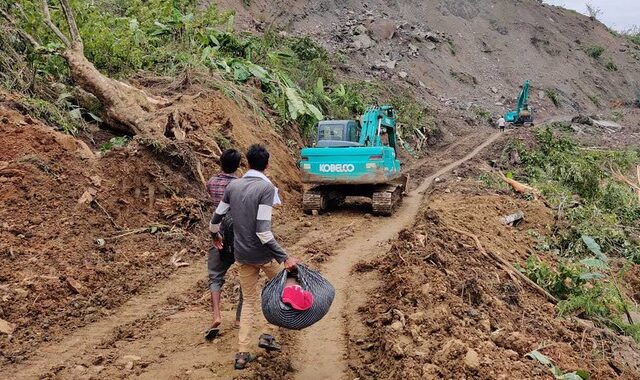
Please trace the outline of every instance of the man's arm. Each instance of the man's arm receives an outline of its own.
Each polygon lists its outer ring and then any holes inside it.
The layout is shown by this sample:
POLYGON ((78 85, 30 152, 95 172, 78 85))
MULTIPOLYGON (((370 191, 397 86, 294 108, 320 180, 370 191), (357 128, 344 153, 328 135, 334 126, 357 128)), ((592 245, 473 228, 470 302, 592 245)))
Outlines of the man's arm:
POLYGON ((209 230, 214 234, 218 234, 220 230, 220 226, 223 218, 227 213, 229 211, 230 207, 229 187, 227 187, 224 193, 223 198, 218 205, 210 221, 209 226, 209 230))
POLYGON ((257 213, 256 230, 256 234, 263 246, 269 250, 276 260, 280 263, 287 261, 288 256, 282 247, 277 242, 271 230, 271 225, 273 206, 275 194, 275 188, 271 186, 263 193, 260 200, 257 213))

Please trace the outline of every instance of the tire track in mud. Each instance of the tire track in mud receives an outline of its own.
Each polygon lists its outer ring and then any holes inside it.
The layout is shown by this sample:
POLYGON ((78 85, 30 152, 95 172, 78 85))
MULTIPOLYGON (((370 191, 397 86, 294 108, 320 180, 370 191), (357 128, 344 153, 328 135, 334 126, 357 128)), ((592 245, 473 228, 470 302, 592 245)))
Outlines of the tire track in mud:
MULTIPOLYGON (((226 333, 213 344, 207 344, 202 337, 202 332, 210 320, 209 310, 197 301, 207 291, 203 283, 206 279, 206 257, 201 257, 189 266, 178 269, 171 277, 131 299, 100 320, 80 328, 59 340, 41 346, 38 353, 22 363, 6 366, 0 370, 0 378, 23 379, 34 379, 49 376, 60 378, 80 378, 86 375, 92 375, 97 378, 119 378, 131 376, 137 372, 127 368, 121 358, 128 355, 139 356, 145 369, 137 374, 144 378, 167 378, 185 375, 189 378, 231 378, 234 374, 232 366, 237 341, 236 330, 229 328, 226 333), (93 363, 99 357, 103 357, 97 365, 93 363)), ((292 234, 296 241, 286 247, 292 254, 304 256, 306 251, 318 243, 318 235, 331 236, 339 241, 344 240, 344 231, 353 228, 355 219, 362 216, 360 210, 349 210, 343 213, 315 218, 315 228, 307 219, 289 220, 280 227, 287 232, 298 230, 292 234), (329 219, 331 223, 322 223, 322 219, 329 219)), ((224 323, 230 326, 234 313, 232 302, 225 302, 230 310, 223 312, 224 323)), ((368 221, 358 227, 365 228, 368 221)))
POLYGON ((347 375, 346 348, 348 332, 348 310, 355 308, 349 306, 365 296, 363 292, 352 292, 350 291, 367 285, 359 283, 357 286, 350 284, 350 273, 355 264, 365 259, 370 258, 388 249, 388 241, 393 238, 404 228, 412 223, 424 201, 425 193, 431 185, 434 179, 452 170, 473 158, 482 150, 500 138, 502 134, 494 133, 464 157, 446 165, 424 179, 417 188, 405 198, 401 207, 392 217, 384 219, 383 224, 372 229, 362 229, 352 237, 344 242, 346 246, 336 251, 332 259, 324 266, 323 273, 336 289, 336 297, 330 313, 319 323, 305 330, 297 341, 299 352, 294 358, 293 366, 296 370, 295 378, 303 380, 312 379, 339 379, 347 375))

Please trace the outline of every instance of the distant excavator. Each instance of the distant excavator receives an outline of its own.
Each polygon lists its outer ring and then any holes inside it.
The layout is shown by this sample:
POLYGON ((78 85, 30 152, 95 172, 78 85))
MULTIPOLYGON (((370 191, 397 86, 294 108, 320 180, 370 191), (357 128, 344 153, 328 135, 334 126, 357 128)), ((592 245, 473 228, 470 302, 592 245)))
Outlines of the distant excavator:
POLYGON ((378 106, 369 108, 362 117, 360 122, 353 120, 329 120, 319 122, 314 146, 302 149, 299 165, 302 172, 302 182, 311 186, 303 195, 303 210, 308 213, 315 211, 322 212, 332 205, 337 206, 344 202, 347 196, 358 196, 371 198, 373 214, 389 216, 400 201, 407 186, 408 177, 401 173, 401 164, 396 155, 397 142, 396 115, 393 106, 378 106))
POLYGON ((518 125, 529 126, 533 125, 533 111, 528 104, 530 84, 529 80, 525 80, 522 90, 518 96, 517 105, 515 110, 509 110, 504 116, 505 121, 514 125, 518 125))

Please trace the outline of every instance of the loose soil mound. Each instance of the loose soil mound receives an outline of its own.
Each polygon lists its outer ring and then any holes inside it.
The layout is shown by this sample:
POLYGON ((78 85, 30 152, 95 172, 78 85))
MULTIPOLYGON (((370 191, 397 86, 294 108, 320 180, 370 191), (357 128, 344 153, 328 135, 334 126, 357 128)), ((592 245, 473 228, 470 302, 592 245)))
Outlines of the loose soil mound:
MULTIPOLYGON (((124 148, 114 149, 104 154, 95 153, 87 144, 71 136, 57 132, 19 111, 21 107, 12 96, 0 94, 0 261, 0 317, 16 326, 13 335, 0 334, 0 365, 26 360, 42 342, 55 340, 80 326, 100 319, 129 298, 156 283, 177 269, 169 260, 178 252, 187 263, 205 254, 208 243, 206 225, 210 214, 208 197, 199 179, 188 178, 176 164, 133 141, 124 148)), ((240 109, 231 101, 209 93, 185 104, 182 111, 190 115, 193 130, 188 138, 205 153, 220 140, 243 150, 255 142, 267 143, 272 154, 272 173, 285 199, 295 199, 300 186, 293 158, 283 141, 264 120, 240 109)), ((213 158, 203 158, 202 172, 207 178, 218 170, 213 158)))
POLYGON ((450 227, 471 231, 478 236, 484 247, 511 262, 522 262, 529 254, 529 248, 535 244, 529 230, 544 234, 552 222, 552 216, 542 203, 520 200, 498 195, 454 195, 431 200, 431 206, 422 212, 414 227, 403 231, 388 253, 370 265, 361 265, 360 270, 375 269, 383 282, 370 302, 360 310, 367 333, 364 337, 352 337, 352 344, 359 349, 352 350, 350 364, 355 376, 363 378, 396 378, 419 379, 460 378, 498 379, 551 377, 549 370, 536 362, 525 358, 526 353, 537 349, 551 358, 560 369, 567 371, 586 369, 597 379, 623 378, 635 379, 640 377, 640 350, 631 340, 594 327, 588 322, 572 319, 556 318, 554 306, 528 287, 518 285, 492 261, 488 261, 469 238, 452 231, 450 227), (502 225, 497 218, 512 213, 517 209, 525 212, 525 221, 516 228, 502 225))

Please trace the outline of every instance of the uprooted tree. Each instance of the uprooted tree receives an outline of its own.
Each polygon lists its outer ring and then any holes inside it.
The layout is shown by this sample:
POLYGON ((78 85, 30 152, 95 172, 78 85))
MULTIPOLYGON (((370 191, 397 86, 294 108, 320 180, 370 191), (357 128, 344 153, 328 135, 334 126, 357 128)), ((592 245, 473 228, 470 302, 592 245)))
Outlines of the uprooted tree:
MULTIPOLYGON (((190 175, 202 178, 199 167, 199 162, 186 140, 190 122, 183 115, 174 104, 177 99, 169 100, 152 96, 143 91, 128 84, 108 77, 99 72, 85 56, 83 44, 69 0, 58 0, 69 31, 67 36, 52 20, 48 0, 42 0, 42 21, 55 35, 64 46, 58 54, 66 61, 72 78, 79 87, 93 95, 102 103, 104 110, 105 122, 112 128, 138 137, 141 142, 169 156, 180 164, 187 166, 190 175)), ((36 50, 43 49, 39 41, 18 25, 11 13, 0 8, 0 14, 19 35, 36 50)))

